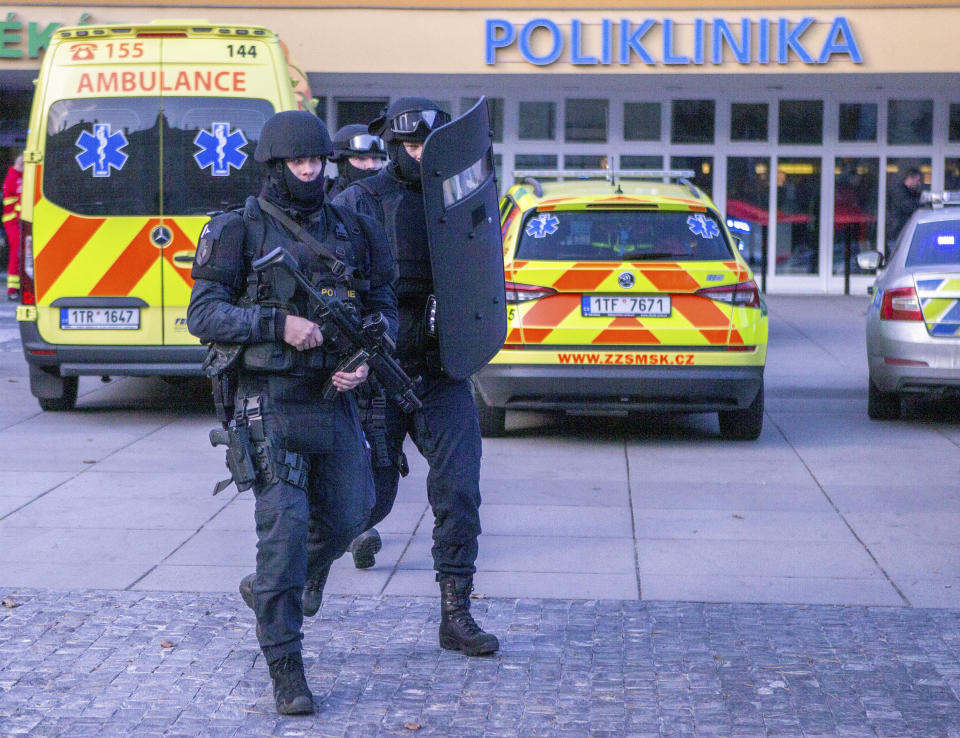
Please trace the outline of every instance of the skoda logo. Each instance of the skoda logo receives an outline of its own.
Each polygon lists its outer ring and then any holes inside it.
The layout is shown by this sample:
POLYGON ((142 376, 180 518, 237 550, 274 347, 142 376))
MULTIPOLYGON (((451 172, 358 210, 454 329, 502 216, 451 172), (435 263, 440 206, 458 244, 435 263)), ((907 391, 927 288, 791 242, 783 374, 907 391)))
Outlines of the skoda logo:
POLYGON ((618 277, 618 284, 623 288, 628 289, 632 287, 635 282, 635 278, 633 274, 629 272, 622 272, 618 277))
POLYGON ((167 227, 163 225, 158 225, 150 232, 150 238, 153 244, 162 248, 171 243, 173 239, 172 231, 167 227))

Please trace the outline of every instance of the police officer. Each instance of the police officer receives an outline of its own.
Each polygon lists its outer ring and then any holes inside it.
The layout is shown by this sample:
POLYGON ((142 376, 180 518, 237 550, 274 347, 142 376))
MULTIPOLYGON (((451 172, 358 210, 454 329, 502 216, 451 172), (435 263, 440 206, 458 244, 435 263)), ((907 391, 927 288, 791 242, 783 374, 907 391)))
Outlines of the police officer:
POLYGON ((419 161, 424 142, 431 131, 451 119, 435 102, 426 98, 406 97, 394 101, 369 127, 369 132, 385 138, 391 161, 374 176, 358 181, 335 200, 376 219, 385 229, 399 269, 397 288, 400 325, 396 357, 409 375, 423 377, 418 393, 424 408, 407 416, 391 403, 386 412, 387 443, 393 463, 374 467, 377 501, 367 531, 350 545, 352 552, 365 547, 367 552, 378 550, 379 537, 373 527, 388 515, 397 494, 404 438, 409 434, 428 463, 427 493, 435 518, 432 553, 441 595, 440 646, 473 655, 492 653, 500 648, 497 637, 482 630, 470 614, 470 595, 481 529, 479 516, 481 439, 475 404, 467 381, 450 379, 440 368, 438 356, 428 339, 429 306, 433 285, 419 161))
POLYGON ((332 199, 351 184, 361 179, 374 175, 381 169, 387 158, 386 148, 382 139, 369 133, 367 125, 361 124, 351 124, 342 127, 333 135, 334 156, 329 160, 337 165, 337 177, 328 179, 326 183, 327 198, 332 199))
POLYGON ((382 313, 394 335, 397 321, 393 258, 381 229, 373 222, 325 202, 322 173, 326 157, 332 154, 332 143, 323 122, 306 111, 284 111, 273 116, 264 124, 254 158, 268 170, 260 197, 248 199, 244 209, 215 216, 202 231, 192 273, 195 280, 187 315, 189 330, 204 342, 244 344, 237 363, 234 421, 249 436, 256 474, 253 486, 258 547, 255 572, 242 580, 240 592, 257 617, 257 636, 273 681, 277 711, 284 714, 313 713, 313 698, 305 680, 301 656, 302 596, 308 567, 307 540, 312 539, 310 567, 325 578, 331 563, 345 552, 351 539, 364 529, 373 503, 372 476, 352 390, 365 380, 369 369, 364 365, 353 371, 334 371, 339 356, 333 340, 324 340, 329 329, 310 320, 315 308, 305 290, 280 268, 255 273, 250 263, 280 245, 287 249, 319 288, 355 306, 362 314, 382 313), (331 401, 322 398, 322 387, 329 377, 339 391, 331 401))

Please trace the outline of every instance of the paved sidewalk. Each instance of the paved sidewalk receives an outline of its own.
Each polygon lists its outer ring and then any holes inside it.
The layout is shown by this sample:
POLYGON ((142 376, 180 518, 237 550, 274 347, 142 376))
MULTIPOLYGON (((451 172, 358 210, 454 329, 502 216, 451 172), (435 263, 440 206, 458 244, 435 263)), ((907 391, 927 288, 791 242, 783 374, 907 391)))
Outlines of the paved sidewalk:
POLYGON ((502 651, 494 657, 472 659, 438 648, 436 598, 331 596, 305 629, 305 665, 319 710, 316 716, 280 718, 274 711, 269 678, 256 644, 253 616, 236 595, 16 589, 5 596, 20 606, 0 609, 0 735, 69 736, 611 736, 960 736, 960 612, 954 610, 733 604, 684 604, 631 601, 476 599, 473 606, 481 622, 502 638, 502 651))

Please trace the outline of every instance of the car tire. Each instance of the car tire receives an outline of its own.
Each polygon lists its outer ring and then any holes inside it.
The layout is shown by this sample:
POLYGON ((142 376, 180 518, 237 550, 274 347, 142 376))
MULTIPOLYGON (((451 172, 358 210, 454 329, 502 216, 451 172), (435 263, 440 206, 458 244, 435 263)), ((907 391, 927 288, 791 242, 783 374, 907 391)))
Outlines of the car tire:
POLYGON ((502 437, 505 433, 505 420, 506 412, 505 408, 492 407, 485 403, 476 385, 475 381, 471 381, 472 392, 476 406, 481 435, 484 437, 502 437))
POLYGON ((868 416, 874 420, 892 420, 901 418, 901 403, 897 393, 882 392, 871 379, 868 382, 868 416))
POLYGON ((719 411, 718 415, 721 435, 724 439, 733 440, 755 440, 760 436, 763 424, 764 396, 763 384, 762 384, 753 401, 747 408, 740 410, 727 410, 719 411))
POLYGON ((42 410, 47 411, 69 411, 75 409, 78 393, 78 377, 61 377, 62 387, 62 392, 59 397, 51 398, 38 398, 38 402, 42 410))

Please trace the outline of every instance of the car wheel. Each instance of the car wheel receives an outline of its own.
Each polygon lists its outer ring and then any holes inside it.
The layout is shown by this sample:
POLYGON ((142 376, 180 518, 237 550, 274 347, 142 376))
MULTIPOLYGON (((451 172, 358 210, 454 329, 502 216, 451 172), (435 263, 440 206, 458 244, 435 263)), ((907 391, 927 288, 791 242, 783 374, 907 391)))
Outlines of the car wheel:
POLYGON ((505 435, 505 418, 506 412, 505 408, 492 407, 485 403, 478 389, 475 382, 471 382, 473 396, 475 401, 481 433, 482 437, 499 437, 505 435))
POLYGON ((50 398, 38 398, 39 405, 43 411, 69 411, 74 409, 76 404, 78 392, 78 377, 66 377, 61 378, 62 386, 62 393, 60 397, 50 398))
POLYGON ((721 437, 732 440, 755 440, 760 436, 763 422, 764 396, 763 384, 762 384, 753 401, 747 408, 740 410, 725 410, 718 413, 721 437))
POLYGON ((881 391, 871 379, 868 383, 868 415, 871 419, 878 420, 886 420, 899 419, 901 415, 901 406, 900 399, 895 392, 890 393, 881 391))

